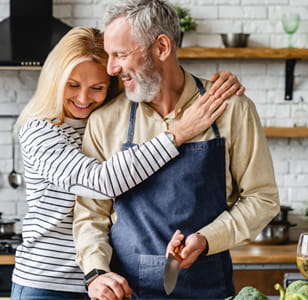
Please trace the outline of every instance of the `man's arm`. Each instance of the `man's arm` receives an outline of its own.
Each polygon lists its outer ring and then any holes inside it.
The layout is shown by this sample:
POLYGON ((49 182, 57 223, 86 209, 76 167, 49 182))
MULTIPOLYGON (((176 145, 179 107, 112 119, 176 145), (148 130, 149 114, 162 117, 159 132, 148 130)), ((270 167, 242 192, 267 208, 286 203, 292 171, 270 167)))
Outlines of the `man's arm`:
MULTIPOLYGON (((198 233, 192 233, 190 238, 185 237, 185 246, 182 250, 181 254, 186 258, 182 263, 182 267, 189 267, 202 252, 206 249, 208 255, 217 253, 231 248, 238 245, 252 241, 257 235, 271 220, 279 211, 279 202, 277 185, 276 184, 272 161, 267 142, 255 106, 250 100, 245 97, 233 97, 230 101, 223 117, 217 121, 218 127, 221 131, 222 136, 226 138, 226 165, 227 191, 228 203, 230 208, 222 213, 212 222, 198 231, 198 233)), ((175 246, 177 246, 184 237, 178 232, 170 241, 166 251, 173 251, 175 246)))
POLYGON ((266 138, 258 115, 254 104, 251 100, 245 97, 241 100, 234 98, 228 106, 231 110, 227 116, 226 120, 231 128, 226 137, 227 145, 226 149, 227 153, 226 169, 228 182, 227 183, 227 196, 231 199, 233 203, 229 203, 230 210, 224 212, 212 223, 200 230, 200 233, 206 237, 209 247, 209 254, 216 253, 233 247, 240 244, 252 241, 257 235, 271 220, 279 211, 279 204, 278 189, 276 183, 272 160, 266 138))
POLYGON ((240 100, 234 96, 228 105, 229 112, 226 112, 222 121, 227 123, 218 124, 218 128, 222 127, 226 130, 226 149, 227 197, 234 203, 229 203, 230 210, 224 212, 216 218, 213 222, 198 231, 205 236, 208 242, 209 249, 208 254, 213 254, 233 247, 240 244, 252 241, 257 235, 279 211, 279 201, 272 160, 265 135, 254 104, 250 99, 242 96, 240 100))

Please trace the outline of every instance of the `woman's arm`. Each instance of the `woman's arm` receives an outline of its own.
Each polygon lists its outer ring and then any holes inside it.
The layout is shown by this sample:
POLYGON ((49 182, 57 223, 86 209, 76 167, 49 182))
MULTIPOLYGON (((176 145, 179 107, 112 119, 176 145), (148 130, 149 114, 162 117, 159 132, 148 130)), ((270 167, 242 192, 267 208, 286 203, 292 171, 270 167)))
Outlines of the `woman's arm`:
MULTIPOLYGON (((25 167, 55 185, 60 187, 69 192, 82 196, 100 199, 107 199, 115 197, 125 192, 146 179, 172 159, 178 155, 177 149, 164 133, 146 142, 115 154, 108 161, 100 162, 81 153, 76 143, 71 143, 69 138, 63 134, 59 127, 46 121, 37 120, 27 122, 21 129, 20 138, 24 159, 25 167)), ((217 100, 208 95, 203 95, 185 112, 176 126, 170 129, 179 145, 192 138, 209 127, 223 111, 227 105, 221 100, 217 100)))
MULTIPOLYGON (((81 153, 77 144, 70 144, 69 139, 60 131, 59 127, 46 121, 38 120, 25 123, 21 131, 20 138, 26 168, 31 169, 36 173, 53 184, 77 195, 99 199, 107 199, 115 197, 125 192, 146 179, 172 159, 178 155, 177 149, 164 133, 161 134, 146 142, 115 154, 108 161, 100 162, 81 153)), ((217 101, 211 96, 202 96, 184 113, 182 118, 175 127, 170 129, 179 145, 183 143, 208 128, 215 119, 222 113, 226 106, 221 100, 217 101)))

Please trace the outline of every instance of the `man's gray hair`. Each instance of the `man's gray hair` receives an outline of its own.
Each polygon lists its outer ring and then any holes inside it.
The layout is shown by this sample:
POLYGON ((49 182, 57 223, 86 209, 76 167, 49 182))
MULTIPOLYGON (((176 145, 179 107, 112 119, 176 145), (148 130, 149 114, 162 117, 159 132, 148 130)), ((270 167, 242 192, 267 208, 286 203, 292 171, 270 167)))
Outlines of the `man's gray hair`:
POLYGON ((132 35, 136 42, 147 48, 151 45, 160 34, 166 34, 171 39, 173 46, 173 51, 176 51, 178 47, 180 38, 180 33, 179 20, 175 11, 167 2, 160 0, 126 0, 109 8, 106 12, 104 18, 104 27, 108 26, 111 22, 120 17, 125 16, 132 28, 132 35))

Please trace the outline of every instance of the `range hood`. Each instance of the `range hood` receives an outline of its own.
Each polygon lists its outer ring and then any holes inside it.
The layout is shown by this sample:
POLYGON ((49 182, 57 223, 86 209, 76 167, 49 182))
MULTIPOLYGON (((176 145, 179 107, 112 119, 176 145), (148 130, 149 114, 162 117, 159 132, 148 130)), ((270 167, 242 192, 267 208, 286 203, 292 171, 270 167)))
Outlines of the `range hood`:
POLYGON ((21 67, 42 66, 48 54, 66 32, 70 30, 72 27, 53 17, 52 8, 52 0, 10 0, 10 16, 0 22, 0 67, 21 67))

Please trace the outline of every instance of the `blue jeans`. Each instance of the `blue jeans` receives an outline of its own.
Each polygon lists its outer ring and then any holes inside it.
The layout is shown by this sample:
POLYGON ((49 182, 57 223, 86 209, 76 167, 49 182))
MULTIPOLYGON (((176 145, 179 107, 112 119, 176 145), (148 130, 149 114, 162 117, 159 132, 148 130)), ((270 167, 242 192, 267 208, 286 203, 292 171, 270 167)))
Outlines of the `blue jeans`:
POLYGON ((62 299, 69 300, 90 300, 90 299, 87 294, 83 293, 64 292, 60 291, 49 290, 45 289, 41 289, 29 287, 24 286, 13 283, 12 285, 11 296, 10 300, 58 300, 62 299))

